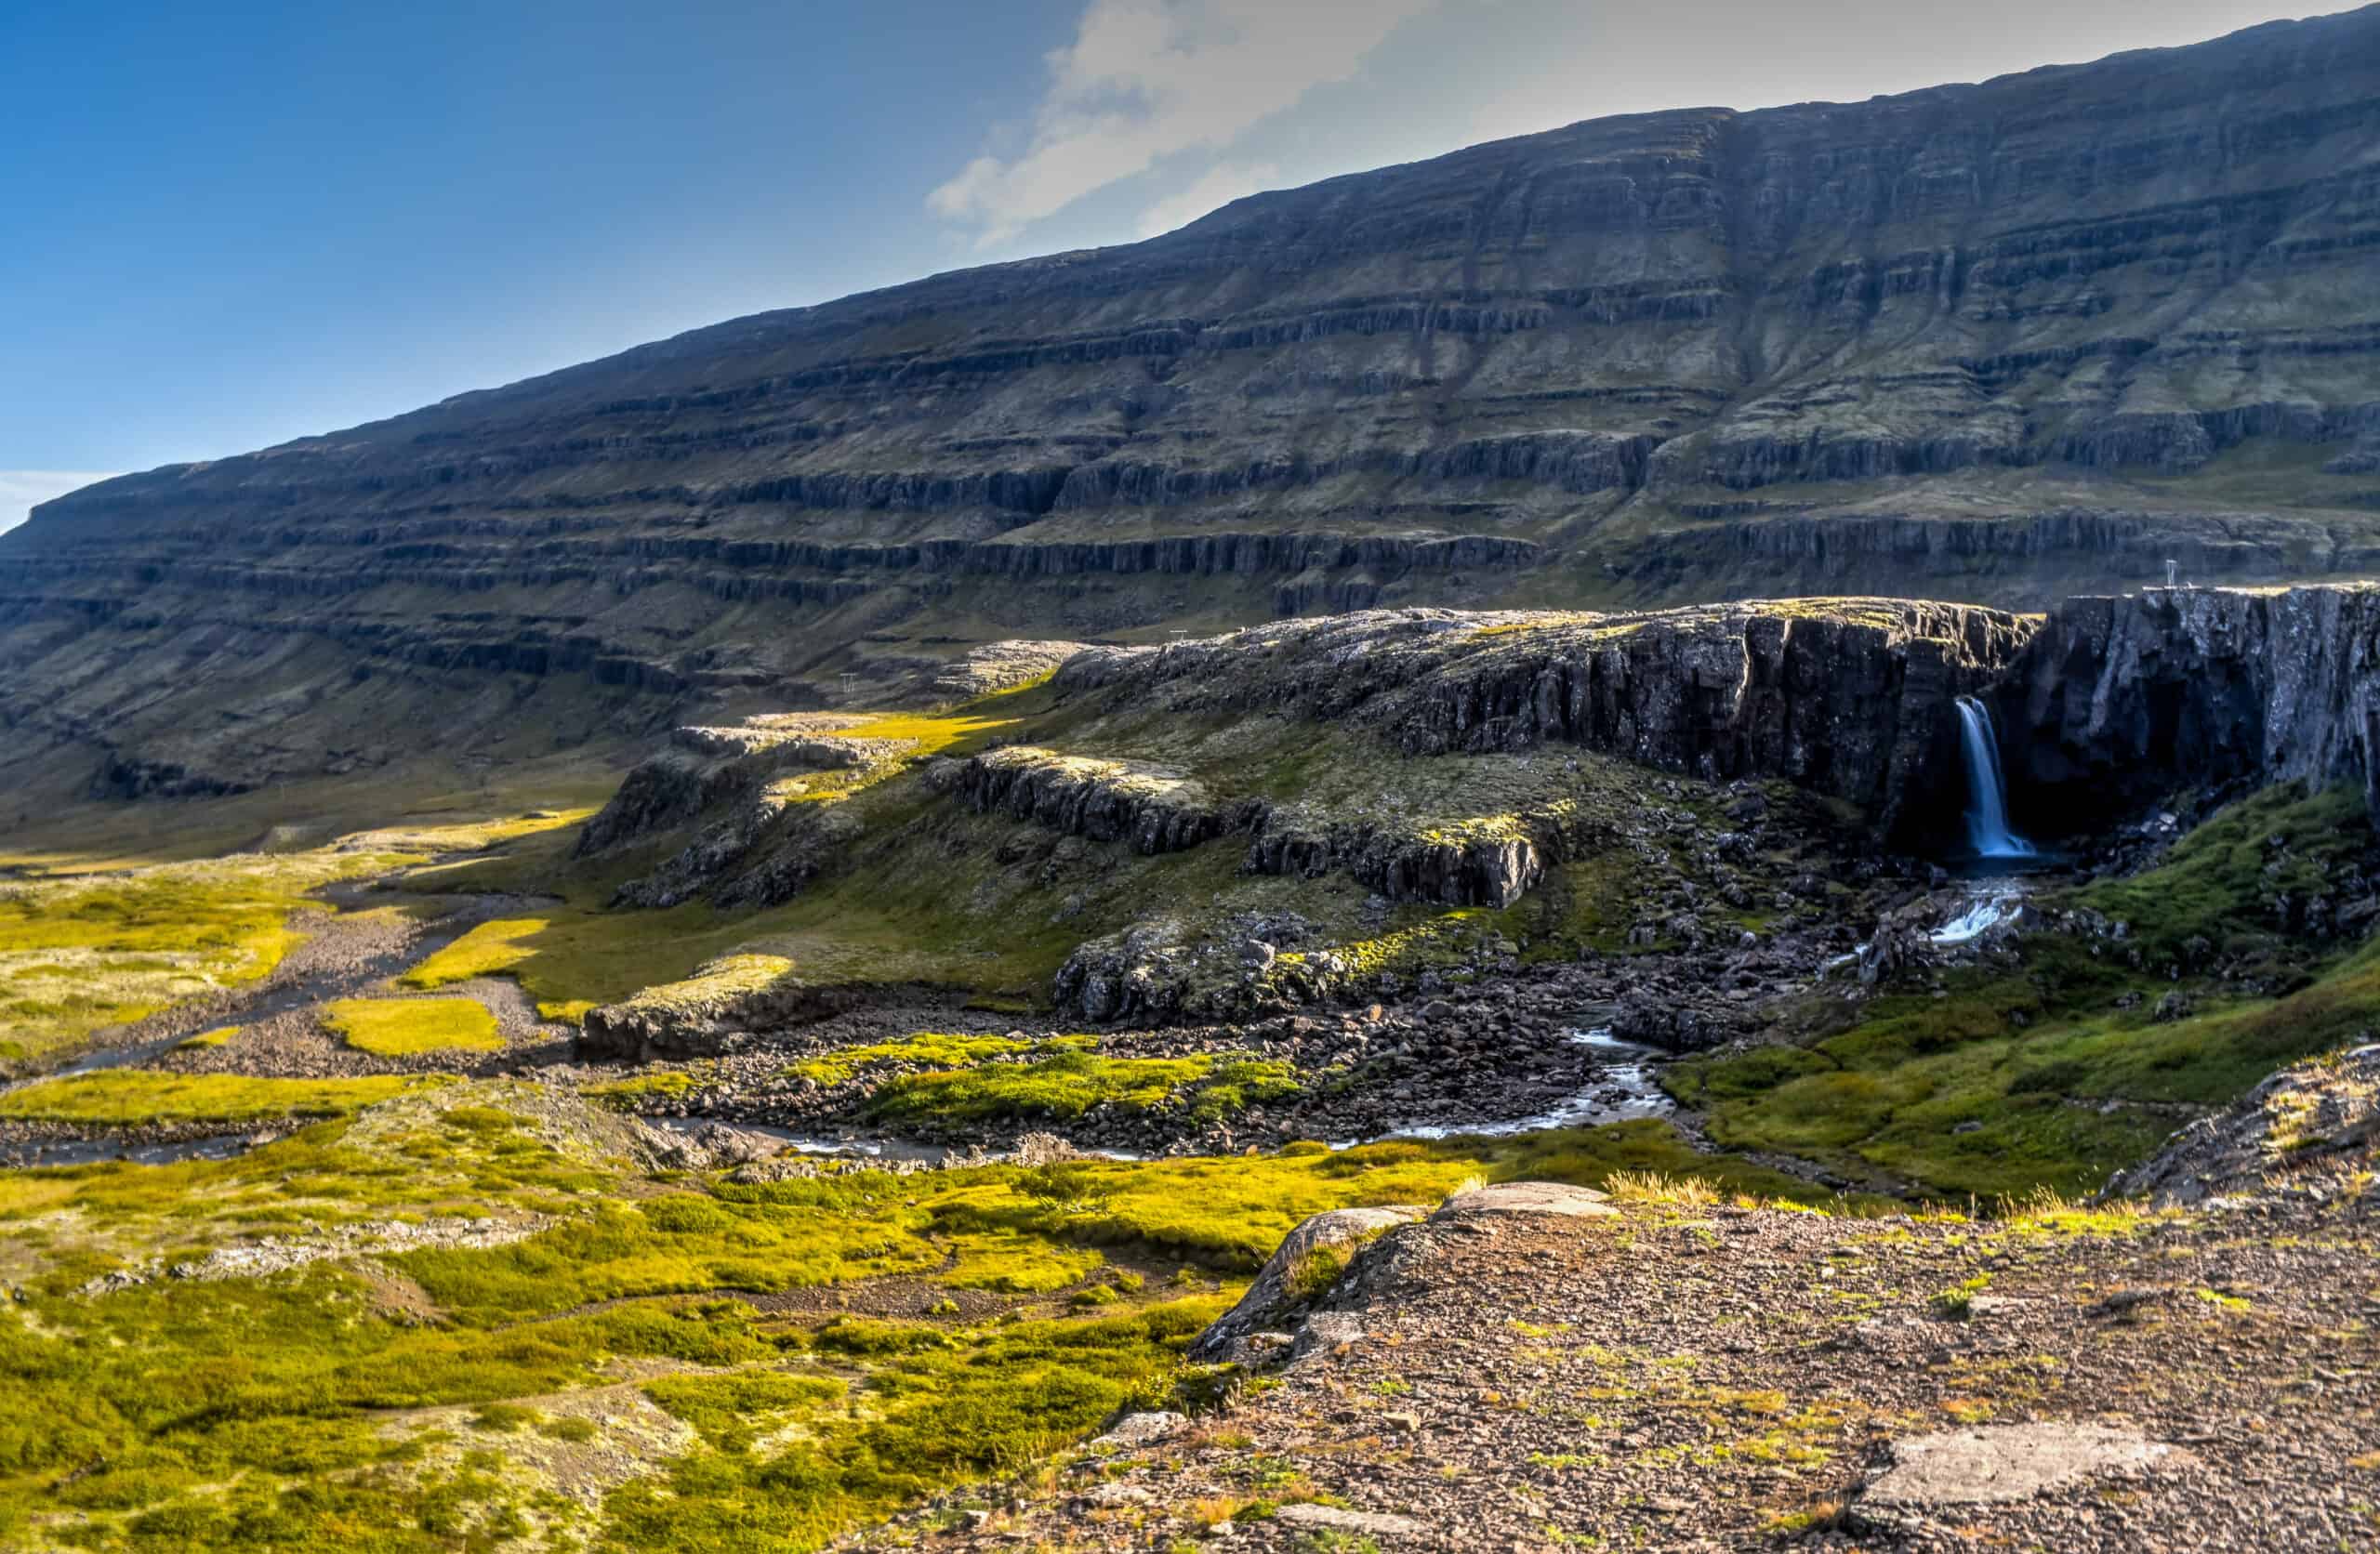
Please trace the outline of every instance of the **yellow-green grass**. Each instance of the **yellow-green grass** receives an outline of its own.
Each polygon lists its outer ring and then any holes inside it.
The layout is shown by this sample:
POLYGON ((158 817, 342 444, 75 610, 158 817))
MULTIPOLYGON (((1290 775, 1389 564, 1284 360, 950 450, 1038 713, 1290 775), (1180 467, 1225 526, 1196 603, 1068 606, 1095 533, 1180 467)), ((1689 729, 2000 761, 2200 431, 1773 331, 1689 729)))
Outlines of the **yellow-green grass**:
POLYGON ((280 1118, 337 1116, 388 1099, 419 1082, 404 1075, 321 1079, 267 1078, 222 1074, 190 1074, 116 1068, 36 1082, 0 1095, 0 1118, 99 1126, 129 1126, 146 1123, 242 1123, 280 1118))
POLYGON ((1171 1105, 1203 1117, 1226 1117, 1255 1104, 1294 1098, 1301 1086, 1295 1069, 1288 1062, 1225 1054, 1199 1054, 1175 1058, 1109 1058, 1078 1046, 1052 1045, 1026 1061, 985 1061, 959 1068, 894 1074, 877 1086, 865 1107, 870 1118, 908 1122, 1067 1121, 1099 1105, 1141 1112, 1171 1105))
POLYGON ((350 1047, 379 1056, 393 1057, 445 1050, 496 1050, 505 1045, 493 1015, 474 998, 406 998, 339 1000, 326 1007, 324 1021, 350 1047))
POLYGON ((398 982, 407 987, 426 991, 466 980, 506 972, 536 954, 535 949, 521 942, 549 928, 547 918, 494 919, 478 925, 401 976, 398 982))
POLYGON ((300 937, 288 926, 293 913, 311 904, 304 893, 330 879, 389 866, 399 859, 373 854, 284 856, 245 855, 202 863, 165 865, 112 874, 28 879, 0 887, 0 1059, 38 1057, 73 1047, 106 1027, 128 1022, 200 994, 251 982, 269 974, 300 937))
MULTIPOLYGON (((899 1063, 951 1067, 972 1065, 997 1057, 1011 1056, 1052 1044, 1038 1044, 1027 1039, 993 1035, 975 1035, 929 1032, 886 1042, 840 1048, 790 1064, 787 1073, 826 1086, 844 1084, 870 1066, 899 1063)), ((1078 1046, 1096 1041, 1093 1037, 1060 1038, 1078 1046)))
POLYGON ((182 1040, 177 1046, 186 1049, 200 1050, 224 1047, 238 1034, 240 1027, 233 1025, 218 1027, 199 1032, 182 1040))
POLYGON ((692 1091, 698 1083, 695 1074, 686 1070, 668 1069, 641 1073, 624 1079, 602 1082, 581 1087, 581 1098, 618 1111, 635 1112, 656 1100, 676 1100, 692 1091))
POLYGON ((879 1172, 760 1184, 641 1178, 596 1116, 574 1124, 526 1086, 483 1083, 430 1089, 230 1160, 14 1173, 0 1180, 0 1259, 27 1297, 0 1313, 0 1383, 18 1404, 0 1424, 0 1544, 228 1549, 264 1547, 443 1547, 427 1528, 517 1526, 535 1508, 598 1546, 643 1548, 810 1547, 943 1490, 1019 1472, 1125 1409, 1168 1404, 1198 1381, 1180 1352, 1286 1231, 1307 1214, 1349 1204, 1432 1203, 1474 1177, 1607 1180, 1615 1171, 1715 1174, 1717 1192, 1808 1191, 1739 1162, 1702 1158, 1659 1123, 1518 1139, 1297 1148, 1266 1157, 985 1167, 904 1178, 879 1172), (551 1227, 512 1245, 381 1254, 370 1270, 335 1262, 272 1278, 158 1281, 92 1298, 73 1292, 124 1261, 192 1256, 263 1231, 299 1238, 359 1221, 473 1211, 545 1211, 551 1227), (694 1447, 578 1517, 510 1442, 573 1427, 553 1400, 616 1382, 624 1363, 649 1377, 647 1398, 691 1427, 694 1447), (1021 1321, 879 1321, 762 1314, 732 1292, 848 1285, 886 1277, 920 1278, 1025 1301, 1021 1321), (1159 1292, 1103 1260, 1119 1246, 1185 1270, 1159 1292), (477 1468, 440 1442, 461 1429, 477 1468))

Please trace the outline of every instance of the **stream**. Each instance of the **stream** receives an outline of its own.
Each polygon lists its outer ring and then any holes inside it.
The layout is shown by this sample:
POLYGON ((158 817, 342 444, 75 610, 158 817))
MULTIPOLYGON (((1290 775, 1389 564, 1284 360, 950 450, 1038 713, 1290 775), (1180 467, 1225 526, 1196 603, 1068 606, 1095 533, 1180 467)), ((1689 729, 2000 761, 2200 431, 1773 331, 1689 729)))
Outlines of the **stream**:
MULTIPOLYGON (((1434 1140, 1462 1137, 1504 1137, 1550 1129, 1588 1126, 1665 1114, 1674 1107, 1659 1084, 1659 1066, 1667 1054, 1614 1037, 1607 1027, 1567 1032, 1565 1041, 1592 1050, 1597 1062, 1591 1082, 1548 1110, 1527 1117, 1447 1125, 1421 1123, 1397 1125, 1376 1139, 1434 1140)), ((1374 1139, 1350 1140, 1333 1146, 1342 1148, 1374 1139)))

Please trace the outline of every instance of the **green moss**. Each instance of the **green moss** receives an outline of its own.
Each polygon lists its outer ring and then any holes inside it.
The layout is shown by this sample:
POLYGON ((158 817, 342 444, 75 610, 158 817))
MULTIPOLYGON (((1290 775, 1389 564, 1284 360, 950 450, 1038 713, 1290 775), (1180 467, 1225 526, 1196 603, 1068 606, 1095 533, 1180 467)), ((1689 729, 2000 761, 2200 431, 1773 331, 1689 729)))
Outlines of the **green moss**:
POLYGON ((461 981, 505 972, 536 954, 525 941, 549 928, 549 918, 497 919, 480 924, 397 979, 403 985, 418 990, 430 990, 461 981))
POLYGON ((848 1388, 844 1378, 818 1374, 789 1374, 779 1371, 747 1371, 723 1376, 670 1377, 645 1384, 644 1394, 661 1407, 695 1429, 710 1447, 726 1452, 743 1452, 768 1428, 816 1415, 827 1404, 842 1402, 848 1388))
MULTIPOLYGON (((1293 1097, 1299 1086, 1294 1069, 1288 1062, 1198 1055, 1178 1058, 1111 1058, 1097 1054, 1085 1038, 1037 1045, 1028 1050, 1048 1054, 1025 1061, 980 1060, 966 1068, 897 1074, 883 1081, 867 1100, 866 1114, 875 1119, 914 1123, 924 1120, 977 1122, 1006 1119, 1070 1120, 1099 1105, 1138 1112, 1176 1105, 1201 1118, 1233 1115, 1254 1104, 1293 1097)), ((954 1057, 964 1045, 981 1056, 1012 1052, 1024 1045, 987 1037, 968 1045, 939 1037, 954 1057)), ((835 1072, 826 1059, 820 1072, 835 1072)))
POLYGON ((2125 925, 2122 937, 2094 941, 2038 933, 2020 942, 2018 968, 1976 967, 1944 975, 1940 988, 1897 991, 1853 1008, 1848 1028, 1813 1042, 1677 1064, 1666 1080, 1681 1100, 1707 1110, 1712 1138, 1726 1147, 1789 1152, 1851 1169, 1871 1166, 1937 1194, 2019 1195, 2038 1188, 2086 1192, 2153 1152, 2174 1126, 2170 1107, 2221 1107, 2286 1063, 2360 1038, 2380 1021, 2380 943, 2344 953, 2336 942, 2291 933, 2286 903, 2320 892, 2334 870, 2362 856, 2373 843, 2360 797, 2337 788, 2309 795, 2283 786, 2224 810, 2175 848, 2160 866, 2130 879, 2100 881, 2049 907, 2081 906, 2125 925), (2264 982, 2295 986, 2280 996, 2244 996, 2229 984, 2202 980, 2220 958, 2264 982), (2191 1013, 2163 1021, 2153 1017, 2158 998, 2177 987, 2191 999, 2191 1013))
POLYGON ((304 892, 331 879, 390 866, 400 860, 388 854, 257 856, 93 875, 17 880, 0 887, 0 1059, 36 1056, 75 1047, 104 1027, 131 1021, 200 993, 253 982, 271 972, 299 937, 290 927, 291 915, 311 904, 304 892))
POLYGON ((844 1048, 791 1064, 787 1073, 827 1086, 844 1084, 866 1068, 883 1064, 915 1064, 943 1066, 975 1065, 992 1058, 1017 1054, 1036 1048, 1033 1042, 999 1036, 921 1033, 897 1040, 844 1048))
POLYGON ((554 1400, 612 1380, 620 1363, 677 1367, 646 1382, 652 1400, 694 1427, 703 1443, 663 1473, 613 1493, 599 1537, 611 1547, 810 1546, 940 1490, 1021 1468, 1125 1408, 1167 1401, 1183 1376, 1179 1349, 1234 1293, 1151 1305, 1133 1276, 1103 1265, 1101 1248, 1132 1244, 1226 1272, 1251 1270, 1304 1215, 1354 1203, 1430 1202, 1475 1175, 1604 1179, 1615 1169, 1705 1166, 1750 1191, 1793 1184, 1725 1162, 1705 1162, 1660 1124, 1508 1140, 1294 1150, 1277 1156, 983 1167, 902 1178, 878 1172, 760 1184, 665 1184, 637 1178, 609 1123, 531 1085, 486 1081, 429 1088, 228 1161, 17 1173, 0 1179, 0 1243, 36 1218, 52 1242, 24 1301, 0 1313, 0 1386, 20 1405, 0 1423, 0 1528, 88 1516, 87 1542, 231 1550, 270 1540, 408 1549, 452 1547, 456 1528, 504 1524, 526 1494, 509 1468, 471 1457, 434 1469, 403 1410, 467 1409, 466 1436, 496 1447, 530 1429, 565 1440, 595 1432, 554 1400), (159 1281, 91 1300, 70 1292, 126 1258, 183 1258, 262 1231, 301 1237, 350 1222, 471 1211, 555 1214, 551 1226, 513 1245, 381 1253, 371 1274, 326 1263, 269 1280, 159 1281), (952 1308, 932 1323, 779 1319, 734 1296, 887 1278, 1096 1302, 1096 1317, 965 1326, 952 1308), (413 1292, 402 1311, 382 1304, 390 1280, 413 1292))
POLYGON ((1019 1471, 1125 1409, 1157 1405, 1173 1395, 1180 1349, 1223 1308, 1221 1298, 1199 1298, 1088 1320, 1030 1323, 945 1337, 889 1354, 870 1377, 868 1408, 838 1417, 813 1418, 806 1434, 772 1456, 713 1449, 680 1460, 664 1481, 631 1481, 607 1498, 606 1547, 638 1551, 734 1547, 816 1548, 857 1523, 879 1519, 933 1493, 1019 1471))
POLYGON ((178 1044, 178 1047, 194 1050, 224 1047, 238 1034, 240 1026, 224 1026, 210 1029, 192 1034, 178 1044))
POLYGON ((583 1098, 622 1112, 636 1112, 657 1100, 678 1100, 691 1091, 698 1082, 694 1074, 685 1070, 661 1070, 640 1073, 626 1079, 588 1086, 579 1091, 583 1098))
POLYGON ((353 1048, 381 1056, 400 1056, 444 1050, 496 1050, 505 1046, 493 1015, 475 999, 396 998, 392 999, 350 999, 334 1002, 325 1008, 325 1022, 353 1048))
POLYGON ((99 1126, 128 1126, 142 1123, 242 1123, 289 1117, 341 1115, 402 1092, 422 1082, 401 1075, 324 1079, 265 1078, 223 1074, 186 1074, 116 1068, 39 1082, 0 1095, 0 1117, 99 1126))
POLYGON ((2078 894, 2077 903, 2126 924, 2128 941, 2153 970, 2172 965, 2188 974, 2206 958, 2206 945, 2235 954, 2284 949, 2288 924, 2275 904, 2322 893, 2335 868, 2367 851, 2373 843, 2368 810, 2360 792, 2341 784, 2309 794, 2281 784, 2222 810, 2176 845, 2158 868, 2134 877, 2096 882, 2078 894))

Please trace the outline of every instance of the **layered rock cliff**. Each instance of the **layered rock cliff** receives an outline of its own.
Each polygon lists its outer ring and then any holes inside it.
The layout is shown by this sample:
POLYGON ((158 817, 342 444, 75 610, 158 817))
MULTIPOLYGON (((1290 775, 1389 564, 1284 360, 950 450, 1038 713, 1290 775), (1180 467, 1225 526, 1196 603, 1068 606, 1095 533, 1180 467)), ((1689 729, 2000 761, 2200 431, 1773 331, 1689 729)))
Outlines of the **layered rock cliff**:
POLYGON ((2380 586, 2363 585, 2264 590, 2177 588, 2069 600, 2053 611, 1994 697, 2015 802, 2055 832, 2078 829, 2181 787, 2296 781, 2358 783, 2380 815, 2380 586))
POLYGON ((640 709, 947 652, 952 639, 1100 635, 1398 603, 1567 605, 1856 589, 2037 604, 2072 588, 2149 581, 2175 556, 2201 578, 2289 579, 2380 565, 2380 9, 1849 105, 1691 110, 1595 121, 1245 201, 1151 242, 959 272, 821 306, 755 316, 349 431, 110 481, 48 505, 0 544, 0 711, 20 742, 104 734, 134 785, 242 784, 373 745, 374 718, 291 719, 347 696, 358 673, 414 681, 408 710, 567 680, 575 731, 641 726, 640 709))
POLYGON ((1567 743, 1710 781, 1778 777, 1859 806, 1881 833, 1933 829, 1960 792, 1953 700, 1997 681, 2034 632, 2032 618, 1981 608, 1888 599, 1833 599, 1700 607, 1646 614, 1471 616, 1438 611, 1381 612, 1289 623, 1158 648, 1088 648, 1058 672, 1062 688, 1104 689, 1112 704, 1195 713, 1279 713, 1371 731, 1409 754, 1508 750, 1567 743))

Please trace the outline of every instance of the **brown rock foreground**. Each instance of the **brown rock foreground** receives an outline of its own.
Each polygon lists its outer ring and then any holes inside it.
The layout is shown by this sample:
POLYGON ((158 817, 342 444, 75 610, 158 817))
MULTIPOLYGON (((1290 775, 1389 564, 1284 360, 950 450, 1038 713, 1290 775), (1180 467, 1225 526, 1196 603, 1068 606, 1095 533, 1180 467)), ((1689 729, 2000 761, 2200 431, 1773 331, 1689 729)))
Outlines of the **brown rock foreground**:
POLYGON ((2380 1547, 2380 1225, 2368 1196, 2236 1200, 2220 1212, 2059 1207, 1986 1223, 1946 1218, 1839 1218, 1726 1204, 1656 1183, 1617 1192, 1613 1215, 1514 1196, 1487 1213, 1449 1207, 1382 1235, 1325 1297, 1275 1377, 1241 1388, 1231 1406, 1126 1447, 1091 1451, 985 1515, 919 1517, 869 1537, 932 1547, 1110 1548, 2330 1550, 2380 1547))

